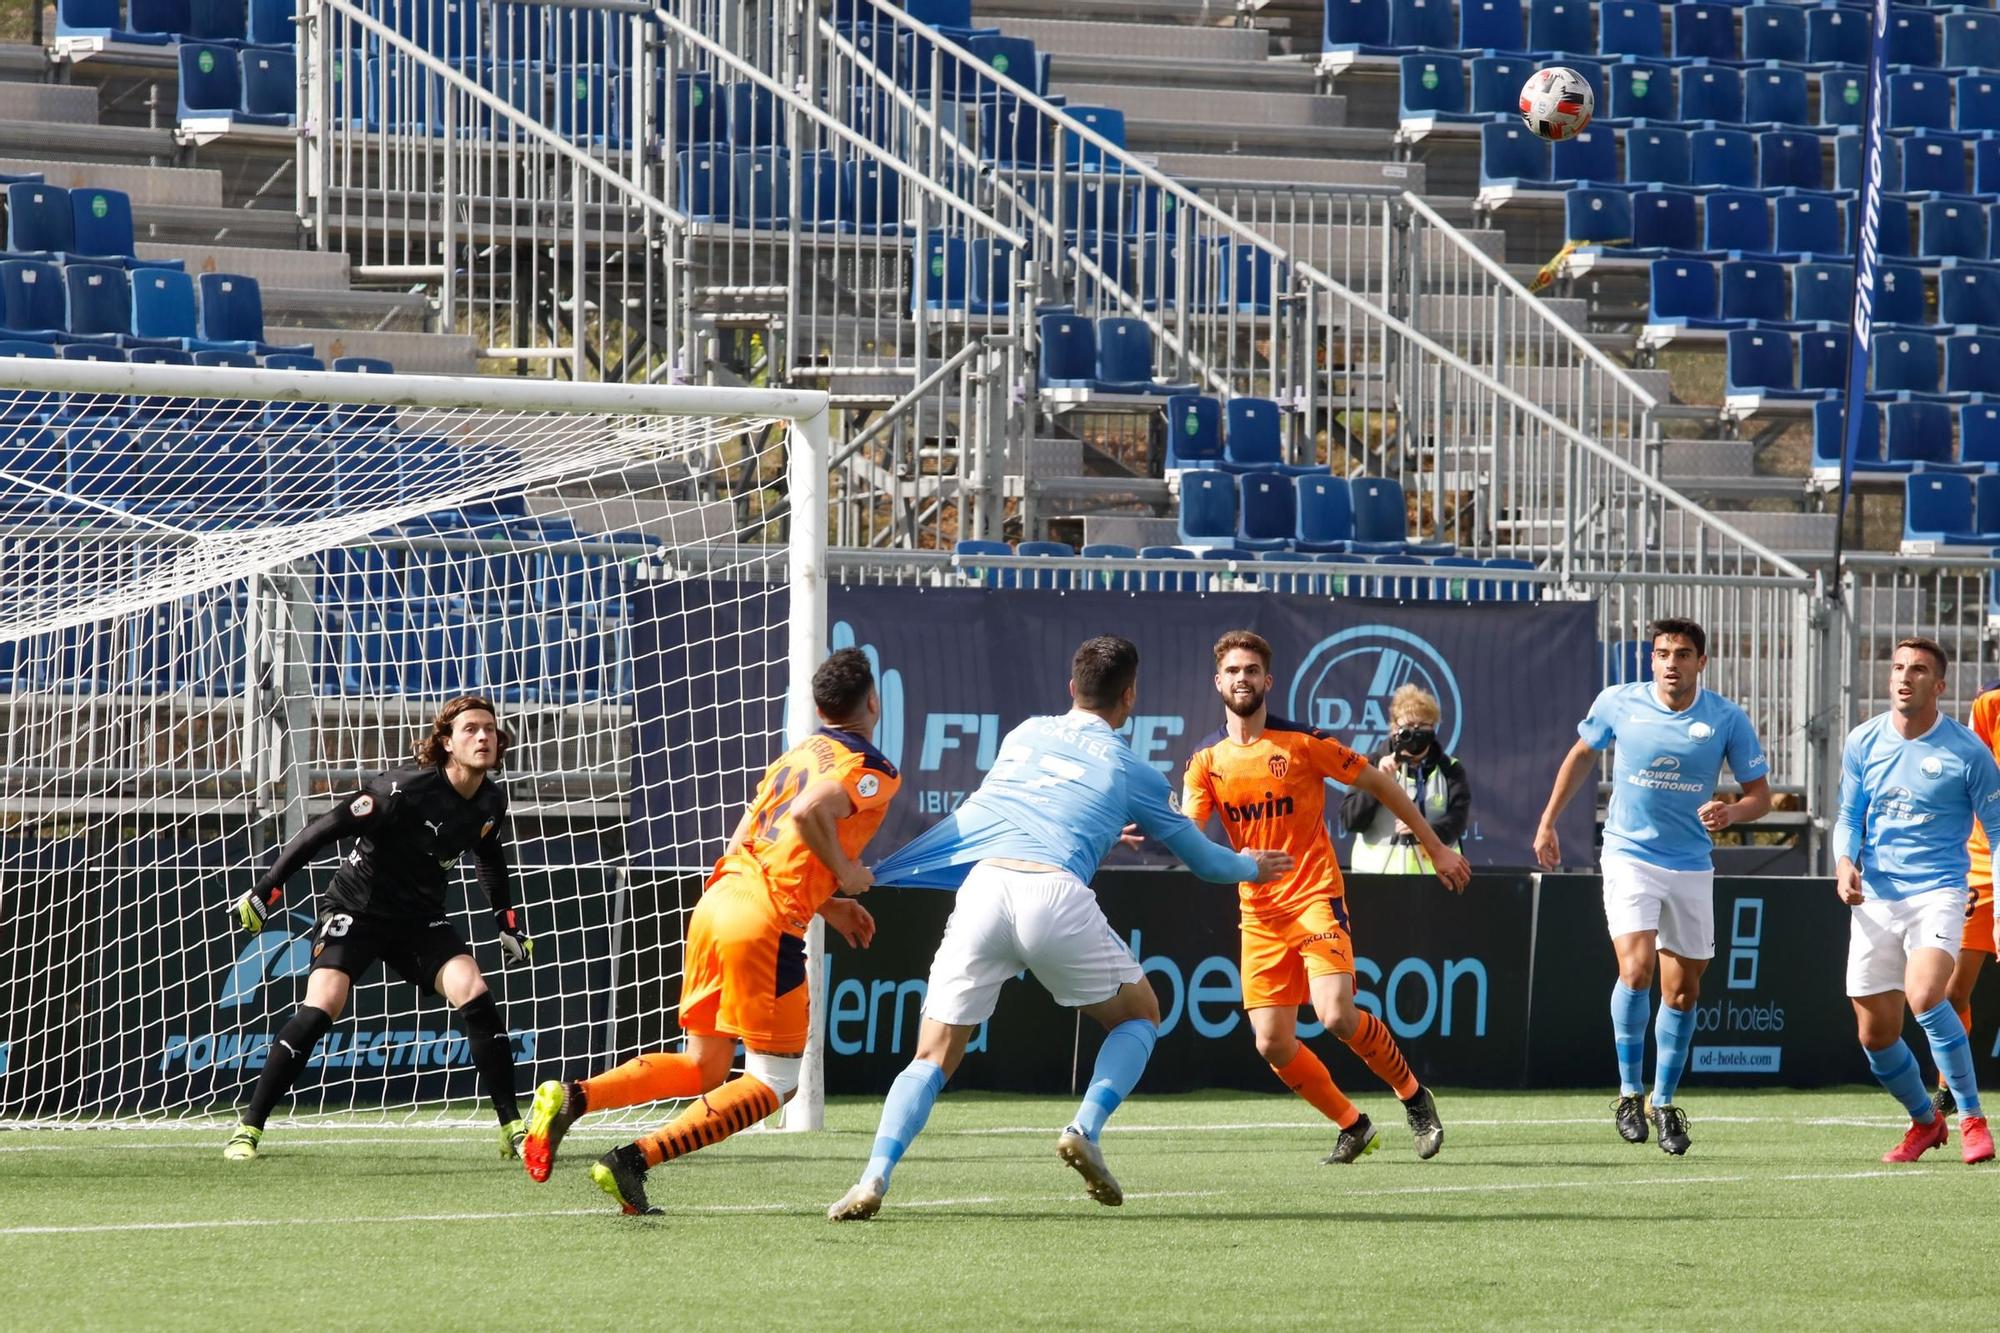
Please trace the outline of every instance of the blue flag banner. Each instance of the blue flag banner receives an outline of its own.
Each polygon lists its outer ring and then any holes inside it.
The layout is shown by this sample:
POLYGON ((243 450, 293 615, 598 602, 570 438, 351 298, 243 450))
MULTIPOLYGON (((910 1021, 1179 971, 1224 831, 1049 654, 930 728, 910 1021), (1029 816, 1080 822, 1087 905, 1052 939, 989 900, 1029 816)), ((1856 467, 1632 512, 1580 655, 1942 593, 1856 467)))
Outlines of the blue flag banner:
POLYGON ((1838 508, 1840 523, 1835 539, 1835 562, 1838 567, 1854 465, 1862 433, 1868 383, 1873 310, 1879 264, 1879 243, 1883 205, 1881 164, 1886 108, 1885 86, 1890 15, 1890 0, 1873 0, 1869 69, 1863 102, 1861 173, 1856 199, 1859 223, 1855 247, 1855 271, 1848 368, 1844 391, 1844 427, 1838 508))

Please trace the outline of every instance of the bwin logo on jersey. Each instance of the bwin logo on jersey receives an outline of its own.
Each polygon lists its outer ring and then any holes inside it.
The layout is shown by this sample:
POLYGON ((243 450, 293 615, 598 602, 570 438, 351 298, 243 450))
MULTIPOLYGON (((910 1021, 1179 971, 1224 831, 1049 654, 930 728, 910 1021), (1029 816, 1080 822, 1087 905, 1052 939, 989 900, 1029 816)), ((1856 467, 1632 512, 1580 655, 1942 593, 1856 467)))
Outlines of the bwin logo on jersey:
POLYGON ((1456 749, 1462 725, 1462 696, 1453 671, 1441 653, 1423 638, 1400 627, 1374 624, 1350 628, 1320 641, 1308 652, 1291 682, 1286 711, 1291 718, 1328 730, 1352 748, 1367 754, 1386 741, 1390 731, 1389 702, 1396 688, 1414 682, 1435 696, 1440 703, 1439 742, 1446 753, 1456 749))
POLYGON ((288 913, 288 920, 303 924, 306 933, 296 935, 277 929, 274 922, 245 943, 225 978, 222 992, 216 1003, 217 1010, 235 1009, 253 1003, 267 980, 304 974, 310 967, 312 918, 300 913, 288 913))

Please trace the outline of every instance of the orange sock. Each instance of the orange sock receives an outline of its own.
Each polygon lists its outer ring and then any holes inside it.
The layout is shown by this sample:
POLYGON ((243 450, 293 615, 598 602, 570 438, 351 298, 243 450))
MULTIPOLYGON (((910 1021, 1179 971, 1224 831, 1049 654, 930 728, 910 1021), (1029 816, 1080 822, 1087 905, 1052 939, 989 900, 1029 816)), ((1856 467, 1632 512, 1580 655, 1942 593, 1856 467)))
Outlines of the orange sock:
POLYGON ((1294 1056, 1283 1066, 1271 1065, 1273 1071, 1286 1086, 1343 1129, 1350 1127, 1358 1119, 1359 1111, 1338 1089, 1322 1061, 1304 1043, 1296 1045, 1294 1056))
POLYGON ((1372 1071, 1392 1088, 1399 1099, 1406 1099, 1418 1092, 1419 1084, 1385 1024, 1373 1015, 1363 1011, 1355 1033, 1345 1044, 1367 1064, 1372 1071))
POLYGON ((730 1081, 690 1105, 682 1114, 654 1133, 640 1137, 637 1141, 650 1167, 719 1142, 776 1112, 781 1104, 777 1094, 764 1083, 746 1074, 730 1081))
POLYGON ((588 1112, 594 1112, 639 1104, 656 1100, 698 1096, 703 1090, 699 1067, 690 1056, 662 1052, 636 1057, 613 1069, 582 1082, 588 1112))

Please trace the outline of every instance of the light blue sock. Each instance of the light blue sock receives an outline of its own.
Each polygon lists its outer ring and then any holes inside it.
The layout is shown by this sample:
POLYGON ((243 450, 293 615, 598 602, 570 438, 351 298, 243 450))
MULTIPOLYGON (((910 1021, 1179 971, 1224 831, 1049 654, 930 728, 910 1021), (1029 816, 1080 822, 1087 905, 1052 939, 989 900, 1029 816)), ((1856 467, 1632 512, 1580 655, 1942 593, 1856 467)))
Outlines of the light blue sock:
POLYGON ((1926 1033, 1936 1066, 1950 1091, 1961 1116, 1978 1116, 1982 1114, 1968 1038, 1962 1023, 1949 1001, 1941 1002, 1915 1017, 1926 1033))
POLYGON ((1903 1040, 1899 1039, 1879 1051, 1864 1050, 1870 1067, 1880 1083, 1901 1103, 1916 1122, 1926 1124, 1934 1123, 1935 1113, 1913 1054, 1903 1040))
POLYGON ((1655 1106, 1672 1105, 1686 1065, 1695 1028, 1695 1013, 1693 1009, 1683 1010, 1674 1009, 1663 1001, 1658 1010, 1655 1027, 1656 1059, 1656 1076, 1652 1101, 1655 1106))
POLYGON ((1098 1140, 1106 1120, 1135 1086, 1144 1070, 1156 1043, 1158 1029, 1154 1023, 1140 1018, 1120 1023, 1108 1033, 1096 1058, 1092 1079, 1073 1123, 1094 1143, 1098 1140))
POLYGON ((1622 982, 1614 983, 1610 1007, 1622 1095, 1635 1095, 1644 1091, 1643 1072, 1645 1052, 1645 1034, 1650 1005, 1650 992, 1628 989, 1622 982))
POLYGON ((914 1059, 895 1079, 885 1101, 864 1179, 879 1177, 886 1184, 910 1144, 923 1128, 937 1096, 946 1081, 945 1073, 938 1064, 914 1059))

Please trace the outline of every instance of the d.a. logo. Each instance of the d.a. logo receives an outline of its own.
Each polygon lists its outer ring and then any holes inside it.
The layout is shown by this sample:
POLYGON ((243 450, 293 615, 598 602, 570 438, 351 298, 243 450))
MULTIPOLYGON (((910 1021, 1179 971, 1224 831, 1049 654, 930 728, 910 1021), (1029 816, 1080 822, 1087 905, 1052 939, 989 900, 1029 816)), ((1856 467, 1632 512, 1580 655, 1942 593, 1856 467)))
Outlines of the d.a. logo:
POLYGON ((1441 714, 1436 735, 1447 753, 1459 743, 1463 712, 1461 692, 1451 667, 1428 641, 1410 631, 1390 625, 1373 624, 1354 627, 1322 640, 1307 654, 1291 683, 1287 715, 1334 733, 1350 747, 1367 753, 1384 742, 1390 733, 1389 702, 1396 688, 1412 682, 1438 698, 1441 714))

